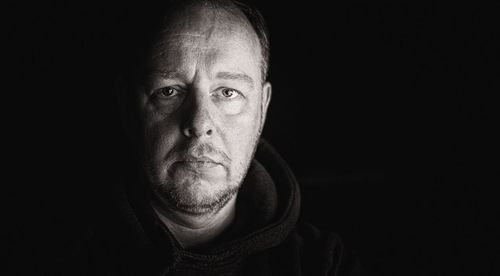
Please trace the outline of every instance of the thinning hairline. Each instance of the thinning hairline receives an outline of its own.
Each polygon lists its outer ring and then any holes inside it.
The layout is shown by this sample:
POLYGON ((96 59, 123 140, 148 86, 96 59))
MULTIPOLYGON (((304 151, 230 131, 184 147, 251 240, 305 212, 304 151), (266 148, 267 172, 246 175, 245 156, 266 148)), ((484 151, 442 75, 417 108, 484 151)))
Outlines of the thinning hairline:
MULTIPOLYGON (((242 9, 237 3, 243 4, 241 2, 235 1, 189 1, 184 5, 176 8, 177 11, 190 8, 199 7, 212 10, 216 13, 216 16, 219 16, 221 11, 227 12, 229 14, 239 19, 239 23, 243 25, 248 32, 253 34, 253 38, 258 46, 260 50, 259 66, 261 73, 261 83, 265 83, 267 79, 268 63, 265 47, 269 47, 265 45, 264 46, 259 35, 259 31, 257 30, 257 26, 254 26, 248 17, 242 9)), ((163 25, 161 28, 160 33, 165 33, 169 31, 169 23, 171 23, 167 16, 162 24, 163 25)), ((171 11, 175 13, 175 10, 171 11)))

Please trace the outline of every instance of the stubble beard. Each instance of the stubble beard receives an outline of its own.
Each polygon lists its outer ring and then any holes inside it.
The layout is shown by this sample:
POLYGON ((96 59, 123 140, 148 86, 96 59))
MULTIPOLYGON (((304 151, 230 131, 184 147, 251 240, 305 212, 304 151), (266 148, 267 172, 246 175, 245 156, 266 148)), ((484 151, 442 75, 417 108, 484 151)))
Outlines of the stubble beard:
MULTIPOLYGON (((179 183, 174 183, 172 178, 168 176, 162 181, 153 181, 152 186, 153 190, 160 201, 167 205, 174 210, 180 212, 190 215, 198 216, 217 213, 220 210, 237 194, 246 176, 255 154, 260 136, 260 130, 252 142, 252 152, 249 158, 242 163, 239 175, 222 189, 211 196, 204 196, 201 200, 196 198, 192 191, 188 191, 180 186, 179 183)), ((191 183, 188 185, 201 185, 197 183, 191 183)))

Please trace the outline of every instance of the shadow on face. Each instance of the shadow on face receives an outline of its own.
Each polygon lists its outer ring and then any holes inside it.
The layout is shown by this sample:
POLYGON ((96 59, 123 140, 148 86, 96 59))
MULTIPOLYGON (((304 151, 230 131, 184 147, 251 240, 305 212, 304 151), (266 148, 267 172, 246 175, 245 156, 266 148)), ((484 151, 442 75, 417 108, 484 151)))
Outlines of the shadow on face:
POLYGON ((169 20, 153 45, 147 60, 146 76, 137 89, 142 145, 142 157, 147 176, 154 190, 173 206, 182 211, 196 213, 214 211, 223 206, 236 192, 245 175, 253 155, 264 121, 265 115, 270 98, 271 88, 269 83, 262 83, 261 50, 258 37, 243 14, 199 5, 186 6, 169 20))

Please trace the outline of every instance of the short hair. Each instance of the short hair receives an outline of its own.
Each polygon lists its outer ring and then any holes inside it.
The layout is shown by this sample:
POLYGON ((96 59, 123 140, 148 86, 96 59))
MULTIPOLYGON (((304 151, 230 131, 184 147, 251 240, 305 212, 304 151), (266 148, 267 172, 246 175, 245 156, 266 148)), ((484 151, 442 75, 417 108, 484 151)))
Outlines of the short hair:
POLYGON ((264 18, 260 12, 255 8, 251 6, 237 1, 232 1, 243 13, 247 18, 256 33, 258 37, 261 49, 261 64, 262 80, 264 81, 267 79, 269 66, 270 52, 269 32, 264 18))
POLYGON ((252 4, 231 0, 168 0, 163 3, 167 5, 150 9, 133 11, 123 19, 130 22, 121 22, 126 24, 116 26, 121 32, 117 47, 119 47, 117 61, 120 70, 122 75, 137 74, 137 69, 143 69, 144 58, 149 52, 150 48, 157 38, 157 36, 165 27, 166 22, 170 14, 177 12, 183 8, 196 5, 207 6, 216 9, 222 9, 231 13, 239 11, 244 15, 257 35, 261 50, 261 76, 263 82, 267 80, 269 65, 270 53, 269 32, 265 21, 261 13, 252 4), (142 16, 133 13, 142 13, 142 16))

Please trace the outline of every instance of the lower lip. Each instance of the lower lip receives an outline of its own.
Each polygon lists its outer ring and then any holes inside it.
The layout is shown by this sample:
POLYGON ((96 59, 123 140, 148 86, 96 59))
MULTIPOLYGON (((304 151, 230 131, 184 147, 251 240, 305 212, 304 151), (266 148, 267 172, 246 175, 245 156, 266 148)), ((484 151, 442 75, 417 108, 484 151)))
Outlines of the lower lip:
POLYGON ((182 177, 193 176, 205 178, 215 180, 225 176, 226 172, 224 168, 221 164, 212 162, 201 162, 181 161, 183 162, 178 162, 174 164, 173 173, 178 177, 182 177))

